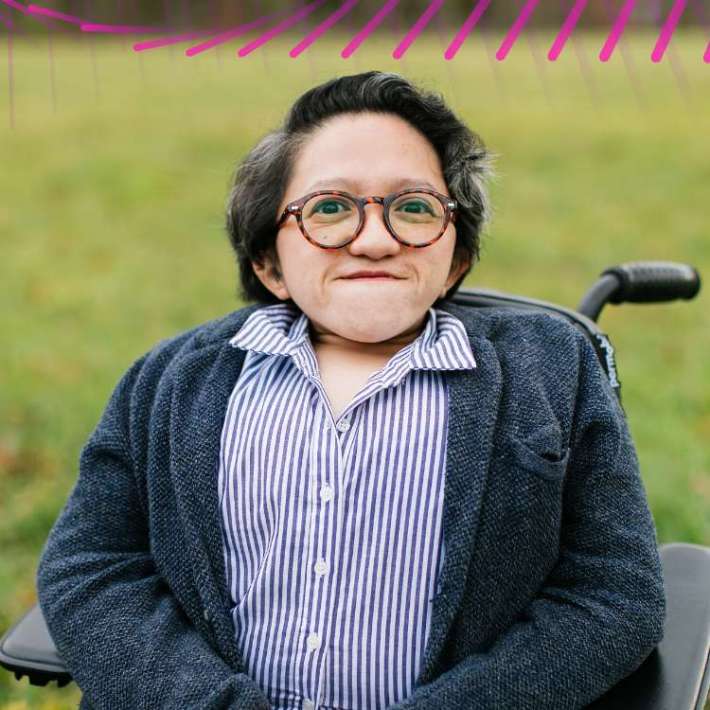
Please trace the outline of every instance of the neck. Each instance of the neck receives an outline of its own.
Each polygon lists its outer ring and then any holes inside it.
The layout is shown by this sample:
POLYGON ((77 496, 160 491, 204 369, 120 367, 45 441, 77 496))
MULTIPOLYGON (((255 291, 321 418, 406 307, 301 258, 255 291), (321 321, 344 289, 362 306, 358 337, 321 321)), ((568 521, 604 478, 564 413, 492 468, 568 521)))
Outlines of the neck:
POLYGON ((312 344, 316 347, 325 347, 347 351, 367 352, 380 355, 394 354, 416 339, 423 330, 427 314, 410 328, 392 338, 383 341, 372 343, 365 343, 345 338, 329 330, 312 320, 309 320, 309 330, 312 344))

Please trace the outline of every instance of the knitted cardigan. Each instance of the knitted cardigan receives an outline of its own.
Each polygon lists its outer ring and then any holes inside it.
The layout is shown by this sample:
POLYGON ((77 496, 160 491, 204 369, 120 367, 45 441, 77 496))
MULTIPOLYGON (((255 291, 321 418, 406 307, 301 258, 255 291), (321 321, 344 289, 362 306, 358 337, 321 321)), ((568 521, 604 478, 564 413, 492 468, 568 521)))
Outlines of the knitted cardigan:
MULTIPOLYGON (((449 400, 443 533, 447 552, 421 669, 412 694, 391 710, 574 709, 584 707, 640 666, 662 638, 666 605, 656 534, 627 421, 588 338, 560 315, 498 308, 474 308, 446 302, 441 307, 463 321, 478 365, 474 370, 445 371, 449 400)), ((37 573, 38 600, 56 647, 83 693, 80 709, 270 709, 269 702, 246 670, 234 636, 224 567, 217 484, 221 429, 227 405, 246 353, 228 342, 259 304, 245 307, 161 342, 137 359, 118 382, 99 421, 80 454, 78 477, 42 551, 37 573)))

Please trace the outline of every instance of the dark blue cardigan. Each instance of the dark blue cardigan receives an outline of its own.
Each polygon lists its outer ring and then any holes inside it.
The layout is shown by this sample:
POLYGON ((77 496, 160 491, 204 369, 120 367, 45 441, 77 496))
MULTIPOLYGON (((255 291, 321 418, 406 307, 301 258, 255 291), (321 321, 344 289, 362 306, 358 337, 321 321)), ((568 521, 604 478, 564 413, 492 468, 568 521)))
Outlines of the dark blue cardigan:
MULTIPOLYGON (((590 343, 572 324, 551 314, 465 307, 446 302, 442 308, 463 320, 478 368, 444 373, 450 396, 443 530, 447 549, 439 594, 435 599, 429 640, 413 695, 395 708, 478 710, 582 708, 639 666, 663 637, 665 595, 655 530, 628 425, 590 343)), ((248 306, 159 343, 131 366, 114 390, 100 421, 81 452, 78 478, 44 548, 37 573, 38 599, 57 649, 84 694, 80 708, 131 709, 184 708, 270 708, 265 696, 244 670, 229 612, 218 505, 217 478, 221 428, 228 400, 246 354, 227 343, 258 305, 248 306)))

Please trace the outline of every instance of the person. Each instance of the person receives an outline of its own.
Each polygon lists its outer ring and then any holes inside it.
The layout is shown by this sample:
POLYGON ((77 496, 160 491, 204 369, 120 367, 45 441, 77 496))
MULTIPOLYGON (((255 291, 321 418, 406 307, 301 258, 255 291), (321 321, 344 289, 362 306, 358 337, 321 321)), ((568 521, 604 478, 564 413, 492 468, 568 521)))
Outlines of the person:
POLYGON ((115 387, 99 423, 81 453, 78 479, 46 542, 37 572, 38 599, 57 649, 82 690, 82 708, 233 708, 418 709, 582 708, 640 666, 664 635, 665 595, 655 530, 626 419, 588 339, 566 320, 544 312, 470 308, 451 299, 480 256, 480 236, 490 217, 491 152, 442 100, 395 73, 372 71, 327 80, 297 98, 279 129, 267 133, 239 164, 227 203, 227 231, 238 262, 242 300, 253 303, 160 342, 135 361, 115 387))

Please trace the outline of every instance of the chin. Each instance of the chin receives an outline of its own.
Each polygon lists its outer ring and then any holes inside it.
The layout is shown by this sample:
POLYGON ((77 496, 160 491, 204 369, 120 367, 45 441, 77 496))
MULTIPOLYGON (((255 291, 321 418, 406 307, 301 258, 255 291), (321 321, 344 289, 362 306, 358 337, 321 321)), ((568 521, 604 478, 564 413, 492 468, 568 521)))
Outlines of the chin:
MULTIPOLYGON (((336 331, 338 335, 349 340, 365 343, 372 344, 378 343, 392 339, 402 332, 407 326, 402 323, 391 323, 374 324, 371 322, 361 324, 357 327, 346 328, 342 326, 336 331)), ((363 318, 367 318, 364 314, 363 318)))

